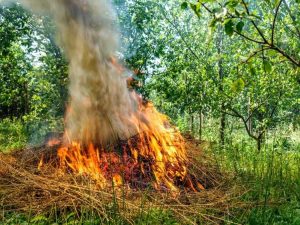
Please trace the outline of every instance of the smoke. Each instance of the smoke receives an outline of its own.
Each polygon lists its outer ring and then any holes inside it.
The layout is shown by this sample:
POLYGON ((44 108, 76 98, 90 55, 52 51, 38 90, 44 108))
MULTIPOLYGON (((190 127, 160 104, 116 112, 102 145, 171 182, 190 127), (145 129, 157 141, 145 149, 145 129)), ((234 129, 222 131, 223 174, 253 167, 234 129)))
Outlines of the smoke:
POLYGON ((57 27, 58 35, 57 39, 59 44, 63 49, 69 61, 69 76, 70 80, 69 91, 70 98, 69 107, 66 117, 66 139, 73 141, 77 141, 83 144, 87 144, 92 143, 102 145, 108 144, 120 139, 126 139, 138 132, 138 126, 133 121, 134 118, 140 118, 138 107, 139 107, 139 101, 135 94, 129 91, 126 84, 126 79, 121 68, 116 65, 115 55, 119 47, 119 33, 116 24, 116 17, 109 0, 20 0, 19 2, 30 10, 36 13, 51 15, 57 27))

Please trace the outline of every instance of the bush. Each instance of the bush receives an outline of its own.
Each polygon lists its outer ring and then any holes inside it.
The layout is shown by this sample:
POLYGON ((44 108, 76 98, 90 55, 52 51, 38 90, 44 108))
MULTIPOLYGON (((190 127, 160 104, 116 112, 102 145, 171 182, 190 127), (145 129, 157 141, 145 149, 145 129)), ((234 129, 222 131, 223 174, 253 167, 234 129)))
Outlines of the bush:
POLYGON ((23 124, 20 120, 12 119, 5 119, 1 121, 0 122, 0 151, 5 152, 6 152, 13 149, 17 149, 21 148, 25 146, 28 140, 28 138, 26 134, 26 130, 24 125, 23 124))

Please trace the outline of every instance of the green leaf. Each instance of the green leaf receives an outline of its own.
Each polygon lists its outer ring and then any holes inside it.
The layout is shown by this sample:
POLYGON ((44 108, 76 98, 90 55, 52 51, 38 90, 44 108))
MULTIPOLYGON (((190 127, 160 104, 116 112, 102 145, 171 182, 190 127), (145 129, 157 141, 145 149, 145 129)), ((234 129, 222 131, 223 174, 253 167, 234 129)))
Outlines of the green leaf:
POLYGON ((195 13, 198 17, 199 19, 200 17, 200 11, 201 3, 197 2, 199 3, 195 4, 190 3, 190 6, 195 13))
POLYGON ((72 213, 68 214, 66 218, 66 220, 68 220, 76 215, 75 214, 73 211, 72 213))
POLYGON ((270 71, 271 73, 272 67, 272 66, 269 61, 265 60, 264 59, 263 64, 265 72, 269 73, 270 71))
POLYGON ((33 223, 42 222, 43 221, 47 221, 47 218, 46 217, 42 215, 37 215, 39 216, 35 216, 33 219, 32 218, 30 222, 33 223))
POLYGON ((181 5, 181 9, 186 10, 188 7, 188 3, 187 2, 183 2, 181 5))
POLYGON ((274 0, 274 4, 273 7, 276 8, 279 3, 279 0, 274 0))
POLYGON ((278 53, 274 50, 268 50, 270 51, 266 51, 266 55, 270 56, 268 57, 273 57, 277 55, 278 53))
POLYGON ((235 15, 238 17, 240 17, 241 13, 236 9, 235 10, 235 15))
POLYGON ((237 32, 240 33, 242 32, 244 26, 244 22, 242 21, 241 21, 237 23, 236 28, 237 32))
POLYGON ((256 72, 254 67, 251 67, 250 69, 251 75, 255 75, 256 72))
POLYGON ((256 73, 255 67, 254 67, 252 63, 248 63, 251 75, 255 75, 256 73))
POLYGON ((245 87, 245 83, 243 79, 241 78, 240 78, 235 81, 233 83, 231 89, 232 87, 232 91, 237 93, 243 91, 244 87, 245 87))
POLYGON ((209 26, 210 27, 215 27, 215 26, 217 22, 217 18, 216 20, 215 18, 211 20, 209 26))
POLYGON ((226 2, 225 5, 226 6, 230 7, 228 8, 233 8, 237 6, 239 2, 235 0, 230 0, 226 2))
POLYGON ((229 21, 228 19, 225 23, 225 31, 227 35, 232 36, 234 31, 233 27, 234 25, 233 21, 232 20, 231 18, 229 21))
POLYGON ((253 17, 257 19, 262 20, 262 17, 253 13, 249 15, 251 16, 249 17, 253 17))

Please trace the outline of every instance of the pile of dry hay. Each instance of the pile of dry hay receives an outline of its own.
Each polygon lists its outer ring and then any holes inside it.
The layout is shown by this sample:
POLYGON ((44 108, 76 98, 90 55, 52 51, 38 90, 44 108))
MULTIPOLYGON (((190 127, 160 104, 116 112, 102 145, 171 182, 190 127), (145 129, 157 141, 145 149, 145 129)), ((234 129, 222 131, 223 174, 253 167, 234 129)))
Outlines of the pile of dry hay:
POLYGON ((146 190, 132 190, 125 185, 121 187, 112 187, 108 189, 99 189, 95 183, 87 177, 75 176, 71 173, 67 174, 59 169, 57 165, 58 161, 56 157, 56 147, 51 148, 46 146, 18 151, 8 155, 0 154, 0 206, 4 212, 12 212, 38 214, 47 214, 54 208, 61 210, 73 210, 76 212, 84 206, 86 209, 95 211, 99 216, 108 217, 107 210, 107 205, 114 203, 121 205, 118 208, 121 216, 130 222, 139 213, 144 210, 146 211, 151 208, 161 208, 173 211, 180 221, 190 224, 196 223, 192 218, 200 218, 205 220, 209 223, 214 223, 218 224, 224 218, 230 216, 231 210, 242 206, 238 199, 245 191, 239 187, 233 185, 229 185, 225 178, 212 163, 211 159, 206 157, 200 150, 195 141, 190 139, 186 142, 190 164, 189 167, 190 172, 196 176, 207 189, 200 192, 191 192, 184 189, 174 197, 174 193, 162 192, 158 192, 152 189, 146 190), (43 166, 42 170, 37 169, 41 157, 46 158, 48 163, 43 166))

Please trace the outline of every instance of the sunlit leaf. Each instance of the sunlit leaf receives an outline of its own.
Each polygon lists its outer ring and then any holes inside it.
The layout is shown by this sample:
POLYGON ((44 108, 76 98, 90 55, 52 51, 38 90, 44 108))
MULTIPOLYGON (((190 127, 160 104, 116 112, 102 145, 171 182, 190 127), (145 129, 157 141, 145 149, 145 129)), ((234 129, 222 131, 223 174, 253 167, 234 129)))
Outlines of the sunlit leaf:
POLYGON ((46 217, 42 215, 37 215, 39 216, 35 216, 33 219, 32 218, 30 222, 33 223, 42 222, 43 221, 47 221, 47 218, 46 217))
POLYGON ((201 4, 200 3, 194 4, 190 3, 190 6, 194 12, 198 17, 199 19, 200 17, 200 10, 201 4))
POLYGON ((227 14, 227 9, 225 8, 220 8, 216 9, 215 13, 215 17, 218 18, 222 18, 226 16, 227 14))
POLYGON ((225 5, 226 6, 230 7, 228 8, 233 8, 237 6, 239 2, 236 0, 230 0, 226 2, 225 5))
POLYGON ((241 92, 244 88, 245 87, 245 83, 243 79, 241 78, 237 79, 237 80, 233 82, 232 87, 232 91, 237 93, 241 92))
POLYGON ((272 66, 269 61, 265 60, 263 62, 264 69, 267 73, 271 72, 272 68, 272 66))

